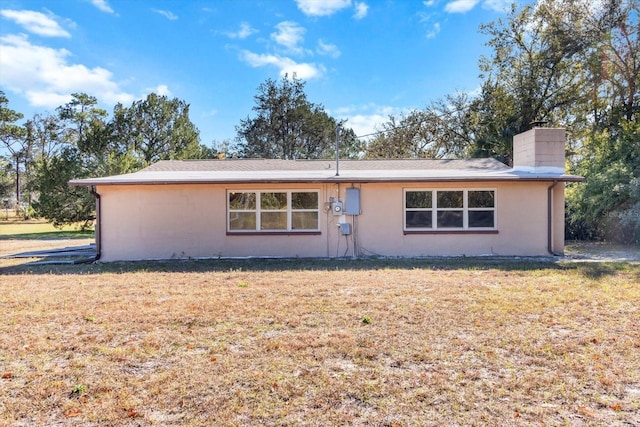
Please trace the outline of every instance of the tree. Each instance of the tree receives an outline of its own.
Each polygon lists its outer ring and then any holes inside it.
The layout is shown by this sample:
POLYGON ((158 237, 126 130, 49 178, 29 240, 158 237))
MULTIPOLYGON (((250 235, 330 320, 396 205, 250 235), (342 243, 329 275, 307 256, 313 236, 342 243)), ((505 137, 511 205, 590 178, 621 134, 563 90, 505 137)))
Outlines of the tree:
POLYGON ((532 122, 545 121, 553 125, 566 125, 571 133, 576 118, 574 108, 583 101, 586 75, 584 69, 585 58, 604 30, 593 25, 596 20, 593 15, 595 8, 586 0, 542 0, 534 6, 526 6, 518 10, 514 4, 507 21, 500 20, 481 26, 481 32, 491 37, 488 44, 492 49, 492 57, 481 57, 480 68, 484 79, 483 92, 478 105, 479 122, 481 131, 476 142, 478 153, 494 154, 510 161, 511 142, 514 135, 529 129, 532 122))
MULTIPOLYGON (((291 79, 286 75, 279 81, 268 79, 259 85, 257 94, 254 98, 256 104, 252 109, 256 115, 252 118, 248 117, 237 126, 236 148, 240 157, 291 159, 317 159, 333 157, 335 150, 336 129, 339 123, 325 112, 323 106, 309 102, 304 91, 304 82, 294 75, 291 79)), ((352 130, 346 128, 343 133, 341 154, 347 157, 357 156, 361 150, 360 144, 352 130)))
POLYGON ((492 81, 485 81, 482 85, 480 95, 471 102, 469 112, 475 131, 474 139, 470 145, 471 157, 482 158, 492 157, 506 164, 511 165, 513 160, 512 145, 514 136, 521 132, 520 120, 513 95, 504 86, 492 81))
POLYGON ((428 130, 428 115, 426 111, 416 110, 397 118, 393 115, 389 116, 389 120, 381 125, 381 128, 371 141, 367 145, 365 158, 384 159, 394 159, 431 157, 432 151, 428 149, 432 142, 428 130))
POLYGON ((585 122, 585 126, 573 135, 578 140, 573 149, 575 154, 572 166, 576 173, 585 176, 586 180, 583 184, 570 186, 567 193, 567 234, 573 238, 594 238, 626 243, 640 243, 640 195, 638 191, 640 176, 640 85, 640 27, 638 19, 640 4, 637 0, 610 2, 605 9, 606 13, 597 19, 593 19, 594 25, 606 29, 599 42, 594 44, 587 59, 585 70, 588 76, 584 101, 575 109, 585 122))
POLYGON ((28 147, 25 128, 15 123, 24 117, 23 114, 8 108, 9 101, 2 90, 0 92, 0 141, 10 154, 9 161, 13 163, 13 170, 15 173, 15 195, 16 209, 19 209, 21 201, 21 163, 28 155, 28 147))
POLYGON ((34 150, 36 154, 34 161, 40 160, 43 158, 47 158, 58 153, 64 143, 62 132, 64 128, 58 117, 46 113, 44 114, 35 114, 32 119, 26 121, 24 126, 26 130, 28 137, 33 140, 34 150))
POLYGON ((95 134, 106 127, 107 111, 98 107, 98 99, 85 93, 72 93, 70 101, 56 109, 57 117, 49 115, 43 116, 36 115, 33 119, 27 122, 30 137, 35 141, 35 146, 39 148, 40 155, 35 165, 36 172, 31 187, 38 195, 38 200, 34 202, 34 208, 37 214, 46 218, 56 226, 61 226, 65 224, 79 223, 82 229, 90 226, 94 218, 95 200, 85 189, 68 187, 68 180, 87 177, 97 174, 100 166, 108 156, 110 139, 94 138, 95 134))
POLYGON ((621 116, 630 121, 637 114, 640 104, 640 30, 638 18, 640 7, 638 0, 626 0, 618 1, 610 0, 602 5, 603 13, 591 19, 591 26, 598 28, 598 37, 585 60, 585 69, 589 78, 587 95, 591 124, 595 127, 602 129, 612 125, 618 127, 618 121, 621 116))
POLYGON ((107 112, 97 107, 98 103, 96 98, 83 93, 72 94, 71 101, 57 109, 58 115, 57 119, 49 117, 29 122, 30 133, 38 147, 42 147, 33 186, 40 194, 39 199, 34 205, 37 212, 58 226, 78 222, 83 228, 89 226, 95 218, 95 199, 84 188, 70 188, 67 183, 72 179, 105 176, 132 172, 162 159, 201 158, 212 155, 211 150, 199 144, 198 130, 188 118, 188 104, 177 99, 170 100, 152 93, 144 100, 136 101, 128 108, 118 104, 114 109, 113 117, 109 121, 107 112))
POLYGON ((50 221, 57 227, 67 224, 78 223, 84 229, 90 226, 94 218, 95 199, 85 189, 68 187, 68 180, 87 177, 95 173, 101 157, 106 154, 108 141, 94 145, 95 141, 88 137, 94 133, 94 128, 104 127, 107 115, 106 111, 97 107, 98 99, 85 93, 73 93, 69 102, 56 109, 57 116, 34 116, 33 120, 27 122, 28 133, 41 153, 35 165, 35 173, 31 188, 38 193, 38 199, 33 203, 36 213, 50 221))
POLYGON ((485 78, 482 94, 473 105, 479 126, 476 141, 476 152, 501 157, 510 154, 512 135, 527 129, 529 121, 546 120, 552 125, 567 127, 569 142, 568 151, 571 171, 586 177, 586 183, 569 185, 567 193, 567 235, 572 238, 600 238, 628 242, 640 242, 638 208, 637 184, 640 173, 640 133, 638 129, 638 107, 640 103, 640 27, 638 23, 639 0, 607 0, 595 3, 588 0, 542 0, 533 7, 513 8, 508 20, 483 25, 482 30, 491 37, 492 56, 481 60, 481 68, 485 78))
POLYGON ((490 56, 481 58, 480 66, 482 82, 480 94, 473 97, 447 97, 420 111, 414 111, 398 119, 391 117, 379 136, 369 143, 367 157, 460 157, 464 156, 493 157, 511 165, 513 136, 530 128, 532 122, 541 121, 568 129, 568 164, 572 172, 586 177, 586 183, 567 185, 567 233, 569 237, 604 238, 639 242, 640 225, 638 188, 640 177, 640 134, 638 127, 640 104, 640 51, 639 0, 606 0, 595 3, 589 0, 541 0, 533 6, 513 7, 507 19, 484 24, 480 31, 489 36, 490 56))
POLYGON ((629 121, 623 118, 620 122, 620 129, 616 129, 617 136, 612 136, 609 129, 591 133, 586 139, 585 145, 590 151, 586 153, 575 171, 585 176, 587 181, 579 185, 573 185, 568 189, 567 198, 569 203, 567 231, 570 237, 575 238, 603 239, 623 243, 640 243, 640 123, 634 115, 635 120, 629 121))
POLYGON ((454 158, 467 156, 474 137, 474 130, 469 119, 469 105, 471 101, 470 97, 464 93, 457 93, 453 95, 449 95, 440 100, 434 101, 426 110, 415 110, 398 118, 390 116, 388 122, 382 125, 382 129, 367 146, 366 158, 454 158))
POLYGON ((85 152, 94 151, 99 151, 103 147, 93 148, 87 147, 86 135, 91 131, 91 128, 104 121, 107 116, 106 110, 97 107, 98 101, 96 97, 83 93, 73 93, 71 101, 64 105, 57 108, 58 115, 60 120, 65 123, 63 135, 65 142, 72 145, 85 152))
POLYGON ((11 195, 11 191, 13 187, 13 183, 12 174, 14 171, 12 166, 9 160, 4 156, 0 156, 0 204, 0 209, 6 209, 5 203, 7 206, 11 195))
POLYGON ((85 178, 90 176, 91 170, 84 167, 79 150, 74 147, 65 147, 59 154, 42 160, 37 169, 35 179, 40 194, 38 201, 34 203, 37 212, 51 222, 55 227, 60 227, 66 224, 79 224, 81 229, 90 228, 95 217, 95 199, 85 188, 75 187, 70 187, 67 182, 72 179, 85 178))
POLYGON ((480 31, 489 37, 490 56, 480 58, 481 92, 475 96, 464 94, 448 95, 420 111, 414 111, 398 120, 394 118, 383 126, 383 133, 369 144, 368 157, 386 156, 417 157, 494 157, 507 164, 512 164, 512 146, 513 136, 529 129, 534 121, 548 121, 551 125, 568 127, 572 136, 578 128, 585 128, 582 111, 585 104, 585 86, 589 77, 585 65, 593 58, 592 54, 614 22, 618 22, 621 15, 614 6, 614 0, 598 9, 591 0, 541 0, 533 6, 527 5, 519 9, 514 3, 508 17, 482 25, 480 31))
POLYGON ((189 119, 189 105, 176 98, 172 99, 152 93, 144 100, 134 101, 130 108, 123 107, 120 103, 115 106, 112 124, 113 139, 121 153, 130 150, 138 157, 145 166, 160 160, 198 158, 202 155, 203 151, 199 143, 199 131, 189 119))

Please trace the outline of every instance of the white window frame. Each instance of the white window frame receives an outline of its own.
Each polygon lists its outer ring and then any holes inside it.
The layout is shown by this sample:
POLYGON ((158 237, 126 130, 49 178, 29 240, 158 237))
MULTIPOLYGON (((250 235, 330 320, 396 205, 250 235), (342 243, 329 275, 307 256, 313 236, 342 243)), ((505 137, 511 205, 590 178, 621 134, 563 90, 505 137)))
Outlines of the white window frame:
POLYGON ((403 230, 406 232, 414 232, 445 231, 449 232, 462 231, 493 231, 497 230, 498 224, 497 212, 498 198, 498 193, 496 188, 441 188, 437 189, 429 188, 403 188, 403 230), (437 198, 438 192, 463 192, 463 208, 439 208, 437 204, 437 198), (468 201, 469 192, 479 192, 481 191, 489 191, 493 192, 494 198, 494 206, 490 208, 470 208, 468 201), (445 211, 463 211, 463 227, 438 227, 437 218, 437 213, 445 211), (431 192, 432 198, 432 204, 431 208, 407 208, 407 192, 431 192), (430 211, 431 215, 432 227, 407 227, 407 211, 430 211), (493 211, 494 226, 490 227, 469 227, 469 213, 474 211, 493 211))
POLYGON ((267 234, 272 233, 297 233, 320 232, 320 212, 321 208, 320 195, 320 190, 312 189, 286 189, 262 189, 258 190, 252 189, 242 189, 236 190, 232 189, 228 189, 226 193, 226 201, 227 233, 235 234, 252 233, 261 233, 267 234), (282 229, 261 229, 261 213, 266 212, 286 212, 287 221, 287 227, 282 229), (274 210, 261 208, 261 193, 286 193, 287 201, 286 209, 274 210), (231 229, 231 213, 234 212, 256 213, 256 229, 231 229), (317 227, 312 229, 294 229, 292 223, 292 214, 299 212, 316 212, 318 218, 317 227), (256 196, 256 209, 230 209, 230 195, 233 193, 254 193, 256 196), (318 206, 314 209, 293 209, 292 204, 292 193, 316 193, 318 200, 318 206))

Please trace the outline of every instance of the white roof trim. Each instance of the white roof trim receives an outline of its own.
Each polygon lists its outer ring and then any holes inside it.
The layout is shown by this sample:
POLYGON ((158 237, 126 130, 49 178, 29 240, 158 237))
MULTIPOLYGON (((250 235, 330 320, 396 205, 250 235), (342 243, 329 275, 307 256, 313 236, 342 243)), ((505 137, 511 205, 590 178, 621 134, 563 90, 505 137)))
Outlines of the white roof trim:
POLYGON ((538 166, 539 167, 526 166, 515 166, 512 170, 519 172, 531 173, 554 174, 564 174, 565 172, 564 167, 538 166))
POLYGON ((112 185, 133 185, 172 184, 245 183, 278 182, 395 182, 409 181, 418 182, 440 181, 543 180, 582 181, 581 177, 570 175, 565 175, 564 172, 540 170, 531 171, 519 169, 493 170, 487 170, 433 169, 429 170, 413 169, 399 169, 395 170, 341 170, 339 176, 335 176, 335 170, 298 170, 288 171, 276 170, 254 171, 159 171, 143 170, 135 173, 97 178, 74 180, 70 181, 70 185, 79 186, 112 185))

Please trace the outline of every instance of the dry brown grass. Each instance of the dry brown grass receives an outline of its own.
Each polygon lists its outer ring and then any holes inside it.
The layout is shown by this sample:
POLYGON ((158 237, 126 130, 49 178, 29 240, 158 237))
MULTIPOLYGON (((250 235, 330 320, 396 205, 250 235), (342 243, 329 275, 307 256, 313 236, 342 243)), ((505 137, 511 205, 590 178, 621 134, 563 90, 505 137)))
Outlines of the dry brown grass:
POLYGON ((469 260, 394 261, 204 262, 140 263, 29 268, 5 266, 0 272, 0 424, 19 426, 46 425, 241 425, 378 425, 383 426, 466 425, 640 425, 640 265, 589 263, 563 265, 541 262, 469 260))

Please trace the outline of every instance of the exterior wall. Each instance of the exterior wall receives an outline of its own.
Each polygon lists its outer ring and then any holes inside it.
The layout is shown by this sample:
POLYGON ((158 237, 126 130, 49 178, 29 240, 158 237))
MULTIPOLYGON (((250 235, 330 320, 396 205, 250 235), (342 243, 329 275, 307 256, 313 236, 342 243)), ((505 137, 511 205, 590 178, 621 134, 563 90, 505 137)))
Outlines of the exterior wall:
POLYGON ((565 129, 559 128, 534 128, 526 132, 514 136, 513 159, 514 168, 522 167, 533 168, 547 167, 564 169, 565 165, 565 129))
POLYGON ((409 184, 400 187, 388 184, 383 186, 363 186, 363 215, 358 220, 361 229, 358 234, 359 244, 365 254, 369 253, 390 256, 449 256, 510 255, 533 256, 547 255, 547 210, 546 205, 547 187, 545 183, 472 183, 465 185, 454 183, 433 185, 409 184), (403 215, 403 195, 402 188, 441 189, 496 189, 496 212, 497 234, 449 232, 434 232, 427 234, 404 234, 402 221, 403 215), (364 215, 371 210, 378 211, 379 215, 364 215))
POLYGON ((564 254, 565 228, 565 200, 564 193, 565 185, 563 182, 559 182, 553 189, 552 198, 552 225, 553 223, 552 232, 552 251, 557 254, 564 254))
MULTIPOLYGON (((96 188, 101 197, 101 228, 102 232, 101 249, 103 261, 150 259, 239 257, 248 256, 278 256, 305 257, 326 256, 326 244, 316 235, 240 235, 226 236, 226 192, 227 188, 240 189, 273 189, 277 186, 235 186, 231 187, 211 185, 157 185, 137 186, 104 186, 96 188)), ((318 186, 294 186, 286 188, 318 189, 318 186)))
MULTIPOLYGON (((96 189, 101 196, 102 261, 153 259, 239 257, 259 256, 270 257, 327 257, 380 255, 385 256, 457 256, 501 255, 538 256, 548 255, 547 228, 547 190, 552 182, 496 182, 492 183, 395 183, 377 183, 355 184, 361 191, 361 216, 335 216, 325 205, 331 197, 346 200, 345 191, 351 184, 323 184, 195 185, 100 186, 96 189), (320 191, 320 233, 300 235, 276 235, 270 234, 228 235, 226 228, 226 191, 243 190, 286 190, 303 189, 320 191), (404 188, 425 189, 494 189, 496 193, 496 213, 497 233, 433 232, 429 234, 405 234, 403 227, 403 192, 404 188), (352 224, 352 233, 347 236, 340 235, 338 224, 342 221, 352 224)), ((564 239, 564 208, 563 183, 554 186, 553 199, 553 251, 562 252, 564 239)))

